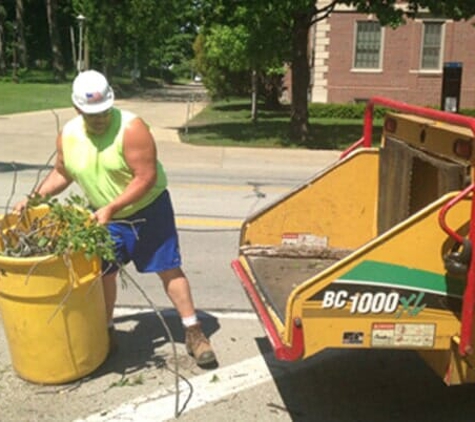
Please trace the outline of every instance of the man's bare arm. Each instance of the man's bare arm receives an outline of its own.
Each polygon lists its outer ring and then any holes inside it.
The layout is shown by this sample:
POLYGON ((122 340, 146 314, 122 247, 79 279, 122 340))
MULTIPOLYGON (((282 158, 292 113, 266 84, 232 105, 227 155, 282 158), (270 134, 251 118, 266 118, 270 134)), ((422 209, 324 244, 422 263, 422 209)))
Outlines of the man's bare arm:
POLYGON ((124 191, 118 196, 108 205, 96 211, 96 217, 100 223, 105 223, 110 220, 115 213, 143 197, 156 183, 157 173, 156 167, 157 153, 154 139, 147 125, 139 117, 130 122, 124 133, 123 145, 124 157, 133 174, 133 178, 124 191))

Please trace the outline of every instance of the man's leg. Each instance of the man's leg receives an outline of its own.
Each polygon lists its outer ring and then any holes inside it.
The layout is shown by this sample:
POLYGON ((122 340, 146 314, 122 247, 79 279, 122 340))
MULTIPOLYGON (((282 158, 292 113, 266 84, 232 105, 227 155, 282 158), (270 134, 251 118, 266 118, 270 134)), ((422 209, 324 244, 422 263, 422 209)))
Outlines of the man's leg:
POLYGON ((192 298, 189 282, 181 268, 176 268, 158 273, 163 283, 165 291, 177 310, 182 320, 185 330, 185 340, 188 353, 193 355, 198 365, 204 365, 216 362, 216 357, 211 346, 209 341, 201 330, 201 326, 197 318, 195 309, 192 298))
POLYGON ((166 293, 182 318, 193 317, 196 313, 191 294, 189 283, 181 268, 177 268, 168 270, 158 273, 158 274, 162 280, 166 293))
POLYGON ((113 321, 113 313, 116 300, 117 296, 117 282, 116 282, 118 271, 112 273, 104 275, 102 278, 104 295, 106 312, 106 317, 108 326, 109 344, 109 354, 114 353, 117 349, 117 342, 115 338, 114 328, 113 321))
POLYGON ((117 285, 116 281, 118 272, 114 272, 109 274, 103 275, 102 279, 103 285, 105 303, 107 323, 109 327, 113 326, 113 313, 116 300, 117 296, 117 285))

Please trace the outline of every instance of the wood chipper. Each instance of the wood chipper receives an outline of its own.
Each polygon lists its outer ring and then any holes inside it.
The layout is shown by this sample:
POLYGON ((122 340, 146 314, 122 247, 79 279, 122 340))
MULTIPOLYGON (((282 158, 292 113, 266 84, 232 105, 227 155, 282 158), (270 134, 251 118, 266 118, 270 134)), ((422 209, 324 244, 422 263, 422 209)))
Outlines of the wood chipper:
POLYGON ((307 358, 326 348, 415 350, 448 385, 475 382, 475 357, 474 352, 475 264, 473 243, 475 239, 475 186, 473 178, 475 119, 460 115, 407 104, 375 96, 367 102, 362 138, 342 154, 338 160, 273 203, 246 219, 241 230, 239 256, 232 264, 261 321, 278 359, 291 361, 307 358), (372 147, 373 117, 375 105, 386 107, 380 146, 372 147))

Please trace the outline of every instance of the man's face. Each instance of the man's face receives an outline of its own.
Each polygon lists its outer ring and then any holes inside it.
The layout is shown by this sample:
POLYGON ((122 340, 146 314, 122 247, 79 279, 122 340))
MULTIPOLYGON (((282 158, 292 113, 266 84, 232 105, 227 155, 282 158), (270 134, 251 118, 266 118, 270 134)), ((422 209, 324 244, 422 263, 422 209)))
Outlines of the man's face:
POLYGON ((112 109, 109 109, 101 113, 94 114, 90 114, 82 113, 86 126, 87 132, 94 135, 100 135, 106 132, 111 122, 112 114, 112 109))

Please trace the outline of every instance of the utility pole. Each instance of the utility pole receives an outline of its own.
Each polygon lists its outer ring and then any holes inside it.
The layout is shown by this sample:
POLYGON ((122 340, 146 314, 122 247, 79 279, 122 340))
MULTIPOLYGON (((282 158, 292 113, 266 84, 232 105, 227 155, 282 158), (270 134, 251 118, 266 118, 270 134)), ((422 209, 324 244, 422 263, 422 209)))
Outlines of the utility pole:
POLYGON ((12 49, 12 57, 13 61, 12 66, 13 67, 12 72, 12 79, 14 83, 18 83, 19 82, 18 75, 18 66, 19 68, 18 59, 17 43, 18 31, 18 26, 16 22, 14 22, 13 25, 14 36, 13 40, 12 49))
POLYGON ((86 18, 86 17, 81 14, 79 14, 76 19, 78 20, 79 30, 79 38, 78 51, 77 72, 80 73, 83 69, 84 71, 84 64, 83 66, 84 60, 83 61, 84 49, 83 47, 84 43, 84 26, 86 18))

